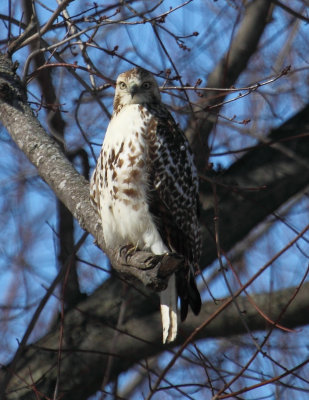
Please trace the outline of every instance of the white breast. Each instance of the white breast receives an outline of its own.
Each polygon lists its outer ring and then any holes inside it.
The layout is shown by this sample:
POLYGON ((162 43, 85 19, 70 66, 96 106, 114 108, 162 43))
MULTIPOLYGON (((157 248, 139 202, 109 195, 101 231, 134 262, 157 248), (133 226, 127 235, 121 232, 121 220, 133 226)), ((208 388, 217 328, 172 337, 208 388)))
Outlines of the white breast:
POLYGON ((125 106, 111 121, 106 132, 100 156, 101 171, 102 183, 100 190, 100 212, 102 221, 104 236, 107 246, 113 248, 128 244, 132 244, 144 249, 148 248, 158 255, 167 251, 162 241, 151 216, 147 202, 147 181, 148 177, 147 158, 147 142, 145 138, 147 128, 152 116, 146 109, 139 105, 134 105, 125 106))

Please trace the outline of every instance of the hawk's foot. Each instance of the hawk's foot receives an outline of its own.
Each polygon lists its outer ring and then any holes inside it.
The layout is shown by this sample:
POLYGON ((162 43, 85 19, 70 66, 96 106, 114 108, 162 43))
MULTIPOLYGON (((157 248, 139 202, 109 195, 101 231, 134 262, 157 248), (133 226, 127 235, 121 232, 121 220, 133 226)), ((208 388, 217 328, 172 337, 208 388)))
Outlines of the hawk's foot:
POLYGON ((128 258, 134 254, 138 248, 138 247, 137 243, 136 245, 131 244, 127 244, 127 245, 122 246, 119 251, 120 256, 124 251, 125 255, 125 261, 128 262, 128 258))

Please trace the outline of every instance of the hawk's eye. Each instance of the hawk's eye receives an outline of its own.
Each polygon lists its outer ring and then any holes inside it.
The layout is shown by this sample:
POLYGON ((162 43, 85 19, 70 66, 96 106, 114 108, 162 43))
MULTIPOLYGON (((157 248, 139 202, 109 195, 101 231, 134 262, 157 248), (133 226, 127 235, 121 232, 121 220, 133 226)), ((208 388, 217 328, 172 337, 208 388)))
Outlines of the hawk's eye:
POLYGON ((126 88, 127 87, 125 83, 124 82, 120 82, 119 85, 120 89, 122 90, 126 88))
POLYGON ((144 82, 142 85, 143 88, 145 89, 149 89, 151 87, 151 83, 149 82, 144 82))

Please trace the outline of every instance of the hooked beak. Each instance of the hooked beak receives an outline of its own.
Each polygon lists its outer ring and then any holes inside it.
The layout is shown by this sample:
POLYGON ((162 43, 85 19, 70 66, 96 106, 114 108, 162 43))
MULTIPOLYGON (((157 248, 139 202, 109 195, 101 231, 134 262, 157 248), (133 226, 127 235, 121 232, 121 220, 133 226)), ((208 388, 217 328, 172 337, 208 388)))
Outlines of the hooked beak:
POLYGON ((129 92, 131 96, 132 99, 136 93, 137 93, 139 88, 138 87, 136 84, 132 84, 129 89, 129 92))

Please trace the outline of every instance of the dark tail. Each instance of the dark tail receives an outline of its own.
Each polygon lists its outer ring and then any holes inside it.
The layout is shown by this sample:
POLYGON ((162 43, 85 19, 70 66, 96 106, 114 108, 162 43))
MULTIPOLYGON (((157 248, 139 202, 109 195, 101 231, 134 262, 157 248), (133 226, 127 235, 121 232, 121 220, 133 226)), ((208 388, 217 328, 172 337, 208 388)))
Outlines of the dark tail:
POLYGON ((184 321, 186 319, 188 312, 188 307, 189 305, 195 315, 198 315, 201 309, 201 300, 199 292, 196 285, 194 277, 191 271, 179 271, 176 276, 176 281, 177 293, 180 298, 180 302, 181 306, 180 309, 180 313, 181 321, 184 321))

